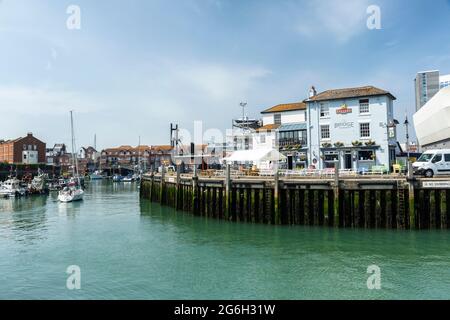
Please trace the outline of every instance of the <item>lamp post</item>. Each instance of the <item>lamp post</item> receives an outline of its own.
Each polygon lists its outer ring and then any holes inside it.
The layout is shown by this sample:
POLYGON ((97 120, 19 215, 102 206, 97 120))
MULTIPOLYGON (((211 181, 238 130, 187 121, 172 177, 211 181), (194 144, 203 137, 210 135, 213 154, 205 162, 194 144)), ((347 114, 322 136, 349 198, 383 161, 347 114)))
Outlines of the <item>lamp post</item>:
POLYGON ((406 143, 407 161, 407 172, 408 178, 410 175, 410 160, 409 135, 409 123, 407 115, 405 117, 404 126, 405 124, 406 138, 406 143))

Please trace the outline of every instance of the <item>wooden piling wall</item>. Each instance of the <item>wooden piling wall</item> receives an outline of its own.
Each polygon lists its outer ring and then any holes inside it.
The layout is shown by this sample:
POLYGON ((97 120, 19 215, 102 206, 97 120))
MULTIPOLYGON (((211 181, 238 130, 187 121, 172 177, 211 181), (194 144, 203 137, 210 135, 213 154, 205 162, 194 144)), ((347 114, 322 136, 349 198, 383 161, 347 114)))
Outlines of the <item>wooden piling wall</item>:
POLYGON ((333 180, 279 180, 277 190, 274 181, 269 179, 236 179, 229 181, 229 190, 228 192, 225 179, 191 177, 186 178, 163 177, 163 183, 160 176, 145 176, 141 182, 140 193, 141 197, 172 207, 178 210, 189 212, 195 215, 238 222, 286 225, 299 225, 380 229, 439 229, 450 228, 450 189, 430 189, 422 188, 420 183, 414 181, 411 195, 408 183, 383 179, 377 180, 364 179, 340 180, 337 186, 333 180))

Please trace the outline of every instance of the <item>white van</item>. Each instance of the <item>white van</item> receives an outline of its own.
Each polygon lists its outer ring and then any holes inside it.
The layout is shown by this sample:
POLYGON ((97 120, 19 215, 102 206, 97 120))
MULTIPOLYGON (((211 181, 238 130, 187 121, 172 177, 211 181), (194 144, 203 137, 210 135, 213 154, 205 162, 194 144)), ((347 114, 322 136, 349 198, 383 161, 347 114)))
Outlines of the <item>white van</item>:
POLYGON ((432 177, 435 175, 450 175, 450 149, 442 149, 440 150, 429 150, 423 153, 416 162, 413 163, 412 166, 414 174, 423 175, 426 177, 432 177))

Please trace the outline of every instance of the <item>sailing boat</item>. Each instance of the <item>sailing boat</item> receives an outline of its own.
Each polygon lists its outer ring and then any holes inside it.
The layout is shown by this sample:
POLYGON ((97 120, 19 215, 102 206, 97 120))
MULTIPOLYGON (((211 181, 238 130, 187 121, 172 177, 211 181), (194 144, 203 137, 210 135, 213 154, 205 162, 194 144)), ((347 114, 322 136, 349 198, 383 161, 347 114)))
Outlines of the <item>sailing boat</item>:
POLYGON ((63 190, 59 191, 58 200, 65 203, 82 200, 84 195, 84 191, 81 187, 80 177, 78 171, 78 164, 77 157, 75 151, 75 142, 73 122, 73 113, 74 112, 70 111, 71 125, 72 147, 73 167, 72 165, 73 174, 73 178, 67 186, 63 190))

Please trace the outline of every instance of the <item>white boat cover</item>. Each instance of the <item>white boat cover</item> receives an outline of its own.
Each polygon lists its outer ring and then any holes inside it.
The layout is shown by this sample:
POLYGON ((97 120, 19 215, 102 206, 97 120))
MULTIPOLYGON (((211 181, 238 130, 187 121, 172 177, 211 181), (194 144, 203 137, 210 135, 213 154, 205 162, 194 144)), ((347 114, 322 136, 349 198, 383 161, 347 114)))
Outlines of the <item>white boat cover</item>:
POLYGON ((277 161, 286 159, 286 157, 277 150, 273 149, 256 149, 254 150, 240 150, 233 152, 230 156, 223 159, 226 162, 251 162, 272 161, 277 161))
POLYGON ((421 146, 424 146, 445 140, 450 139, 450 86, 442 89, 420 109, 414 114, 413 118, 416 135, 421 146))

